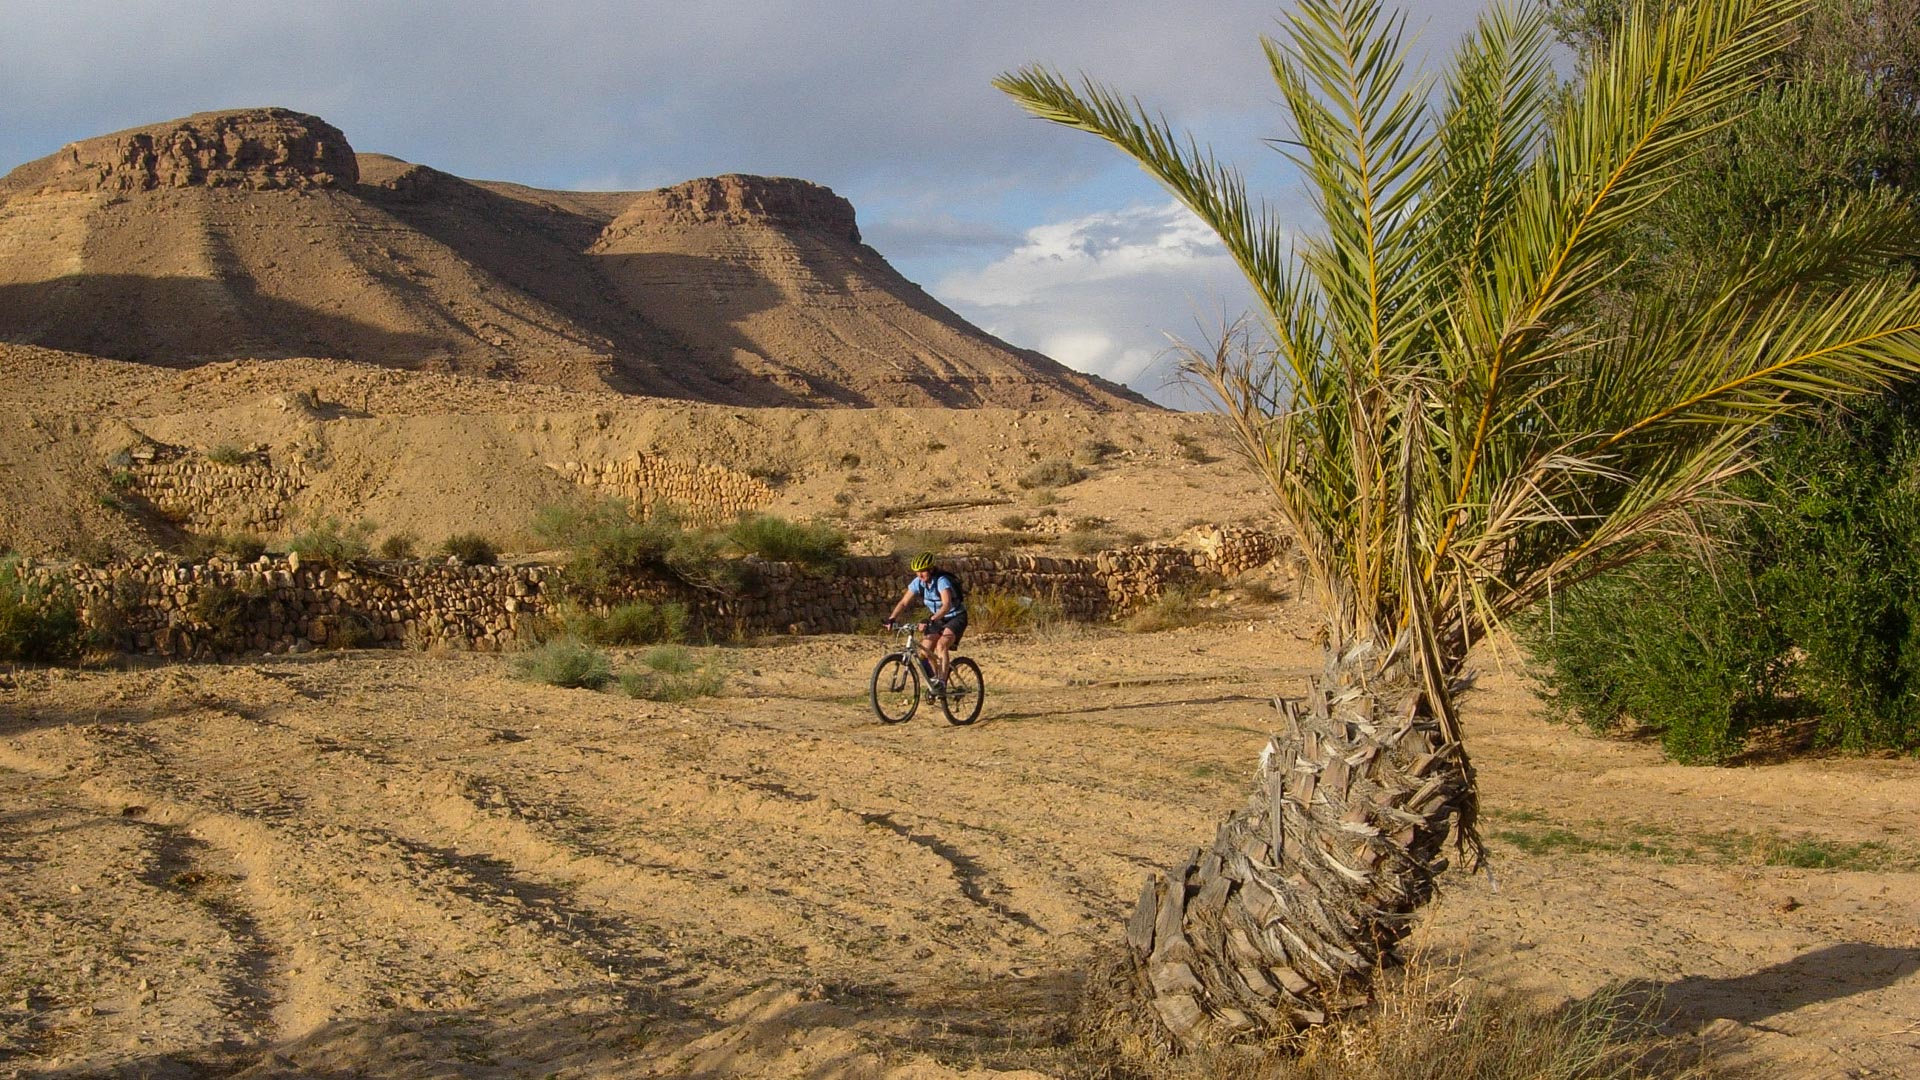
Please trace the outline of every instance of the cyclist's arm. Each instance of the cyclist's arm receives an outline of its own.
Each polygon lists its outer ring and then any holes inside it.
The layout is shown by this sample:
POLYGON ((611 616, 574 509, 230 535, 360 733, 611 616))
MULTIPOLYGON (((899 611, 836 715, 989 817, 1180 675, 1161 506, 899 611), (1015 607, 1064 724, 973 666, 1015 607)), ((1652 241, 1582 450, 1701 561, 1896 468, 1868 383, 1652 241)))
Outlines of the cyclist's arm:
POLYGON ((898 621, 901 615, 915 600, 913 590, 910 585, 903 593, 902 597, 890 614, 886 621, 890 623, 898 621))

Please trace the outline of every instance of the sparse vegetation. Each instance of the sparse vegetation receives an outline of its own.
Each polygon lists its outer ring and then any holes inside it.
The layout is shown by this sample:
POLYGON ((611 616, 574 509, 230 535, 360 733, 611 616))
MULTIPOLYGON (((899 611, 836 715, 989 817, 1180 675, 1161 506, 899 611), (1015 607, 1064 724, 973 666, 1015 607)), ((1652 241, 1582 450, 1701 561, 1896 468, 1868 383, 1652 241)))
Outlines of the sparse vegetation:
POLYGON ((181 545, 180 555, 199 562, 218 555, 224 555, 241 562, 251 562, 259 559, 267 550, 267 542, 255 533, 238 530, 189 536, 181 545))
POLYGON ((1073 456, 1073 464, 1086 468, 1093 468, 1101 465, 1120 451, 1120 447, 1109 441, 1098 438, 1091 438, 1076 446, 1073 456))
POLYGON ((997 524, 1003 529, 1018 532, 1028 529, 1031 525, 1031 521, 1025 514, 1017 513, 1011 513, 998 518, 997 524))
POLYGON ((633 646, 682 641, 685 637, 689 621, 689 611, 685 605, 676 601, 660 601, 633 600, 613 605, 604 611, 597 611, 575 604, 562 605, 555 613, 552 621, 559 631, 556 635, 607 646, 633 646))
POLYGON ((725 538, 742 552, 770 560, 792 563, 813 571, 830 570, 839 565, 846 555, 847 536, 827 522, 797 523, 776 515, 762 513, 743 517, 727 529, 725 538))
POLYGON ((533 647, 515 657, 511 665, 511 672, 518 679, 563 688, 598 689, 608 684, 613 678, 612 665, 606 653, 584 642, 571 638, 558 638, 533 647))
POLYGON ((1461 976, 1458 971, 1418 958, 1383 981, 1371 1007, 1299 1036, 1244 1046, 1216 1046, 1174 1058, 1152 1036, 1125 994, 1124 960, 1103 957, 1075 1026, 1079 1036, 1072 1045, 1088 1076, 1179 1076, 1202 1080, 1420 1080, 1435 1077, 1471 1077, 1479 1080, 1706 1080, 1721 1075, 1698 1047, 1661 1032, 1659 998, 1621 986, 1608 986, 1581 1000, 1547 1009, 1461 976))
POLYGON ((681 701, 717 695, 724 690, 727 674, 716 656, 702 662, 688 647, 676 645, 663 645, 650 650, 640 658, 645 670, 622 673, 619 679, 619 689, 630 697, 658 701, 681 701))
POLYGON ((248 646, 248 629, 252 624, 264 594, 264 589, 213 583, 207 583, 197 590, 189 610, 195 622, 205 629, 215 650, 223 652, 237 651, 248 646))
POLYGON ((410 532, 397 532, 384 537, 379 546, 380 555, 384 558, 394 560, 402 560, 411 559, 415 556, 418 538, 410 532))
POLYGON ((1205 621, 1209 611, 1198 603, 1199 590, 1193 586, 1168 586, 1156 597, 1134 608, 1123 621, 1123 627, 1130 632, 1139 633, 1155 632, 1189 626, 1205 621))
POLYGON ((473 532, 465 532, 451 535, 445 538, 440 546, 440 553, 459 560, 462 564, 471 566, 494 565, 498 560, 498 553, 492 542, 483 535, 473 532))
POLYGON ((324 517, 309 524, 307 528, 290 539, 287 546, 290 553, 298 555, 303 563, 335 569, 347 566, 369 555, 369 539, 375 528, 371 522, 362 521, 346 526, 334 517, 324 517))
POLYGON ((1062 536, 1062 543, 1066 550, 1073 555, 1085 556, 1116 546, 1116 538, 1106 530, 1097 526, 1078 524, 1062 536))
POLYGON ((1067 459, 1055 457, 1041 460, 1024 471, 1016 480, 1020 487, 1027 489, 1054 488, 1071 485, 1084 479, 1086 474, 1067 459))
POLYGON ((203 455, 208 462, 224 466, 237 466, 249 463, 256 459, 253 452, 236 444, 228 443, 221 443, 207 449, 203 455))
POLYGON ((996 589, 985 589, 970 595, 967 600, 970 629, 985 633, 1022 633, 1048 630, 1065 619, 1057 599, 1026 596, 996 589))
POLYGON ((1179 432, 1172 437, 1172 441, 1183 459, 1196 464, 1209 464, 1219 460, 1217 456, 1212 454, 1193 436, 1179 432))
MULTIPOLYGON (((589 603, 619 600, 620 585, 649 574, 666 576, 699 588, 734 594, 749 593, 761 586, 752 566, 726 553, 734 544, 725 532, 689 526, 675 509, 659 505, 643 515, 631 505, 615 499, 589 505, 556 505, 540 509, 533 530, 546 542, 571 550, 566 569, 566 587, 577 599, 589 603)), ((839 533, 827 526, 793 528, 785 523, 763 527, 755 542, 778 535, 785 541, 811 546, 815 555, 839 533)))
POLYGON ((46 587, 22 577, 16 556, 0 557, 0 661, 19 662, 69 663, 79 658, 86 641, 78 606, 71 589, 61 586, 46 587))

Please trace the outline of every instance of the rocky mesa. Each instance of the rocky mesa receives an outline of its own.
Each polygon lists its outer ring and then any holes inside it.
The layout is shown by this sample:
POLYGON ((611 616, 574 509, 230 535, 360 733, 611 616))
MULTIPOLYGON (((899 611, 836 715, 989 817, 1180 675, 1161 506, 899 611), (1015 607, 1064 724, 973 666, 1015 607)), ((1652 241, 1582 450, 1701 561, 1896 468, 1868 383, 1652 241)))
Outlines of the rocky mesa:
POLYGON ((575 193, 469 180, 379 154, 357 154, 337 127, 287 108, 209 112, 76 142, 0 177, 0 340, 179 369, 230 360, 311 357, 624 394, 751 406, 1092 408, 1098 410, 1151 407, 1131 391, 996 339, 944 307, 861 242, 853 206, 826 188, 802 180, 734 175, 699 179, 652 192, 575 193))

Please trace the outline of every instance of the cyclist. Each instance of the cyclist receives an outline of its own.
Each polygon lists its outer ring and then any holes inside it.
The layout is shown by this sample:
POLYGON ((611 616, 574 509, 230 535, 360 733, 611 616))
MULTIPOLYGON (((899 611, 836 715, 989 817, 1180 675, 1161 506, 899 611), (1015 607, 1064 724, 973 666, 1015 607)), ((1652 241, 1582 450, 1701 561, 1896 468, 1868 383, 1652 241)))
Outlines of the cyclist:
POLYGON ((906 609, 918 598, 932 614, 922 628, 920 655, 933 661, 933 691, 943 691, 951 653, 958 645, 967 625, 967 616, 962 601, 962 589, 952 575, 936 567, 934 553, 922 551, 911 560, 910 568, 916 575, 886 621, 886 626, 891 629, 906 609))

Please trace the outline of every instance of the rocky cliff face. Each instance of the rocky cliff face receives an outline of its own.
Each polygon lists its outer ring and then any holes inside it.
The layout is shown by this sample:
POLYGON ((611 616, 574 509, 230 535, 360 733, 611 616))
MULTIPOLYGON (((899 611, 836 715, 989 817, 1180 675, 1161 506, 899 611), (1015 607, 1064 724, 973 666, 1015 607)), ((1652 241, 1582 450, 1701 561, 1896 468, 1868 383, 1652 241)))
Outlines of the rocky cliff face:
POLYGON ((688 181, 678 185, 639 194, 622 214, 608 227, 600 246, 609 246, 634 229, 671 225, 718 224, 736 226, 760 226, 813 231, 853 243, 861 241, 852 204, 828 188, 804 180, 731 174, 688 181))
POLYGON ((637 194, 561 192, 469 180, 388 157, 356 154, 338 129, 309 114, 268 108, 203 114, 73 143, 0 179, 0 340, 179 368, 220 360, 315 357, 650 396, 759 406, 1142 407, 1142 398, 986 335, 903 278, 860 238, 853 205, 823 186, 796 179, 722 175, 637 194))
POLYGON ((147 191, 159 188, 220 187, 256 190, 346 186, 359 180, 355 155, 342 132, 316 117, 276 107, 195 114, 183 119, 70 143, 57 153, 19 168, 0 181, 0 190, 16 193, 108 191, 115 192, 147 191))

